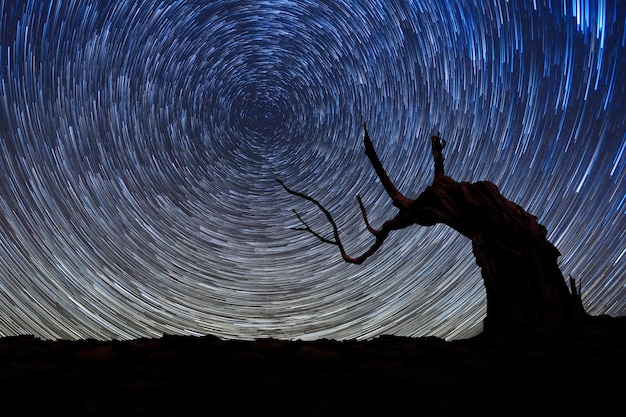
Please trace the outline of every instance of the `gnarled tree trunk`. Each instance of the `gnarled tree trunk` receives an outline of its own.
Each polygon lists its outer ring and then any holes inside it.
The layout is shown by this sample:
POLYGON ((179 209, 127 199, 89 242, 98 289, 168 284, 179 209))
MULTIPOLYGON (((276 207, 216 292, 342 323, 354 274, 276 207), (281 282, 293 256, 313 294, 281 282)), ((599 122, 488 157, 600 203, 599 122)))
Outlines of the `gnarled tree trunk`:
POLYGON ((437 136, 432 136, 431 141, 435 172, 433 182, 415 199, 408 198, 400 193, 390 180, 375 151, 367 130, 364 124, 365 137, 364 142, 366 153, 394 206, 398 208, 396 216, 384 223, 379 230, 370 225, 361 199, 357 196, 366 226, 376 239, 366 252, 355 258, 347 254, 339 237, 337 226, 331 214, 316 200, 309 196, 292 190, 280 182, 289 193, 302 197, 316 204, 324 213, 333 227, 334 239, 326 239, 311 229, 297 213, 304 226, 297 229, 308 231, 326 243, 337 245, 344 259, 348 262, 360 264, 377 251, 391 231, 401 229, 414 224, 428 226, 440 223, 446 224, 471 240, 474 254, 485 284, 487 300, 487 313, 484 325, 484 333, 499 334, 529 332, 547 333, 569 329, 583 313, 581 303, 575 301, 576 291, 571 295, 557 262, 560 252, 547 240, 545 227, 538 223, 536 217, 528 213, 518 205, 505 198, 493 183, 484 181, 474 183, 458 182, 444 174, 444 160, 442 152, 446 142, 437 136))

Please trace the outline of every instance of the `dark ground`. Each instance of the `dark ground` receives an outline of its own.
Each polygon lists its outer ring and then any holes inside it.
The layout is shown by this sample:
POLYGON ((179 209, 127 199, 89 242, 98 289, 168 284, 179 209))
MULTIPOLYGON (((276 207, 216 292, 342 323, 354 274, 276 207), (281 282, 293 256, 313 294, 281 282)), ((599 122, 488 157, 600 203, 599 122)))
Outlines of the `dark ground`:
POLYGON ((470 416, 474 415, 521 416, 587 416, 626 415, 626 323, 620 317, 590 333, 577 333, 546 338, 476 338, 449 342, 436 338, 404 338, 385 336, 368 341, 341 341, 321 340, 312 342, 268 340, 246 341, 224 341, 211 336, 201 337, 165 336, 159 339, 140 339, 129 341, 45 341, 29 336, 0 338, 0 390, 3 400, 1 415, 168 416, 226 415, 323 416, 381 415, 386 416, 470 416))

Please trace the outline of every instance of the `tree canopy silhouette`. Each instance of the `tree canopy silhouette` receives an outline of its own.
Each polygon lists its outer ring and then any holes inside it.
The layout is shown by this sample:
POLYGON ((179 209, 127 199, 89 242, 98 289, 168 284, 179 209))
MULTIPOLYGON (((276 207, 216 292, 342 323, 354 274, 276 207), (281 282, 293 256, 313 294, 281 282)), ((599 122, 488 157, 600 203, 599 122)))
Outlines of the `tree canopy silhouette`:
POLYGON ((373 236, 373 244, 363 253, 354 257, 348 254, 340 238, 337 225, 330 212, 316 199, 287 187, 282 181, 278 180, 287 192, 312 202, 324 213, 333 229, 333 239, 324 237, 310 227, 298 213, 294 211, 303 226, 294 229, 311 233, 323 243, 336 245, 345 262, 361 264, 379 250, 391 232, 413 225, 430 226, 440 223, 447 225, 471 240, 473 252, 485 285, 487 301, 487 313, 484 322, 484 333, 500 334, 507 333, 532 332, 546 333, 568 329, 585 313, 574 283, 570 278, 571 292, 568 288, 557 262, 560 253, 556 247, 548 241, 546 228, 537 222, 537 218, 503 196, 496 185, 489 181, 457 182, 445 174, 443 150, 447 142, 439 136, 431 136, 431 146, 434 165, 434 177, 431 185, 427 187, 414 199, 405 196, 393 184, 376 153, 365 123, 363 123, 365 152, 387 194, 398 211, 394 217, 385 221, 378 230, 369 223, 366 210, 361 198, 357 196, 365 226, 373 236))

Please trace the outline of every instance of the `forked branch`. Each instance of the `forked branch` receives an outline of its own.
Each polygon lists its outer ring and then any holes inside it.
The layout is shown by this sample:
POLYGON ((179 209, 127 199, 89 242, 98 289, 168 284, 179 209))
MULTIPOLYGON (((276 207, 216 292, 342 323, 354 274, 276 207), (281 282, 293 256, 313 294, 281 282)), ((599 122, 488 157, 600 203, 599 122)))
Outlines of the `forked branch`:
POLYGON ((305 199, 313 203, 323 212, 333 229, 333 240, 325 238, 311 228, 294 209, 294 213, 305 227, 294 228, 295 230, 306 231, 312 234, 324 243, 332 244, 338 247, 343 259, 349 263, 358 264, 362 263, 371 256, 382 246, 390 231, 399 229, 407 226, 412 223, 404 213, 400 212, 392 219, 385 222, 380 230, 375 229, 368 223, 366 212, 360 197, 357 197, 361 208, 364 220, 368 229, 375 237, 374 243, 361 255, 356 257, 352 257, 347 254, 339 235, 339 229, 334 219, 330 213, 319 201, 312 197, 303 193, 290 189, 278 178, 277 181, 288 193, 305 199))
MULTIPOLYGON (((305 199, 316 205, 324 214, 333 228, 333 239, 325 238, 311 228, 294 209, 294 212, 304 227, 294 229, 309 232, 318 238, 321 242, 338 246, 343 259, 348 263, 360 264, 370 257, 380 248, 391 231, 401 229, 415 223, 419 218, 415 200, 409 199, 399 192, 388 176, 374 148, 368 132, 366 123, 363 123, 365 152, 385 190, 399 211, 392 219, 385 221, 380 229, 373 228, 368 219, 366 210, 359 195, 357 198, 364 222, 368 230, 375 238, 374 243, 360 256, 352 257, 347 254, 339 235, 339 231, 336 223, 329 211, 317 200, 308 195, 289 189, 280 179, 276 179, 288 193, 305 199)), ((441 139, 433 137, 433 156, 435 160, 436 176, 443 173, 443 158, 441 151, 446 142, 441 139)))
POLYGON ((316 232, 312 229, 310 227, 302 218, 296 210, 293 210, 294 213, 298 218, 304 226, 305 227, 296 227, 292 228, 292 230, 301 231, 305 231, 309 232, 319 239, 321 242, 331 244, 335 245, 339 245, 336 241, 325 238, 316 232))

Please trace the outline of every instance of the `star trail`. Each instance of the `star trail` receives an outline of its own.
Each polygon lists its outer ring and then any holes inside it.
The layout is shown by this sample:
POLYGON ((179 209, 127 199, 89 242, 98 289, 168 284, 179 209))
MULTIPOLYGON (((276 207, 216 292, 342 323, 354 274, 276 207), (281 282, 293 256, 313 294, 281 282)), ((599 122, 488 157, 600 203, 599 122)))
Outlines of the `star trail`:
POLYGON ((479 334, 486 309, 485 291, 467 239, 442 225, 404 229, 389 238, 379 252, 360 267, 343 262, 335 246, 321 244, 314 236, 290 229, 301 225, 291 209, 296 209, 316 231, 331 237, 330 225, 316 207, 285 192, 275 178, 321 201, 337 219, 347 251, 356 256, 371 243, 354 195, 360 194, 375 228, 395 213, 363 151, 361 125, 365 121, 380 158, 396 186, 412 198, 433 180, 428 138, 438 132, 446 139, 446 173, 458 181, 491 180, 505 196, 538 217, 562 255, 558 260, 563 274, 580 280, 584 305, 590 314, 626 315, 626 6, 618 0, 512 1, 241 0, 180 1, 0 1, 0 336, 31 334, 47 339, 126 339, 167 334, 214 335, 222 338, 365 339, 384 334, 462 338, 479 334))

